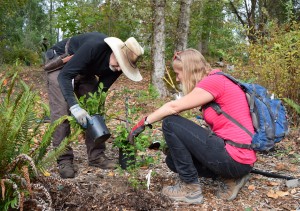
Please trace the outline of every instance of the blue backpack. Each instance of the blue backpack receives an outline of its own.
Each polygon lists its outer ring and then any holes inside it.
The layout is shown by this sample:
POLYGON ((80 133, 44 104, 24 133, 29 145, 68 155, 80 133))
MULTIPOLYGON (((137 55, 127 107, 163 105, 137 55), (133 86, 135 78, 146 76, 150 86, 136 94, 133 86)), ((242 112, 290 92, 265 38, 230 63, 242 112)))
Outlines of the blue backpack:
POLYGON ((216 111, 218 115, 222 114, 231 121, 237 125, 252 137, 251 145, 243 144, 239 144, 234 142, 230 140, 224 140, 229 144, 238 147, 243 148, 252 149, 256 151, 268 151, 273 148, 275 144, 281 141, 288 132, 288 123, 287 119, 286 110, 281 101, 273 97, 269 96, 268 92, 266 88, 257 84, 248 83, 244 83, 240 82, 233 77, 229 75, 222 72, 218 72, 214 74, 216 74, 225 76, 240 87, 245 93, 249 106, 253 124, 255 130, 255 134, 252 133, 231 116, 222 110, 220 106, 215 102, 208 103, 204 108, 211 107, 216 111))

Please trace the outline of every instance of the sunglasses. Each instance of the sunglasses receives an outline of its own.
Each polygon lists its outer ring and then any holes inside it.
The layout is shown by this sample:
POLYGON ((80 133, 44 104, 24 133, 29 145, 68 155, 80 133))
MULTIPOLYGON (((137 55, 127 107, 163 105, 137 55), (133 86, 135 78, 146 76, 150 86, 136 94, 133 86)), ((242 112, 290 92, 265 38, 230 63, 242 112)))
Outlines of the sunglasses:
POLYGON ((177 60, 181 61, 181 57, 178 55, 182 53, 182 51, 178 51, 176 52, 175 52, 173 57, 173 61, 177 59, 177 60))

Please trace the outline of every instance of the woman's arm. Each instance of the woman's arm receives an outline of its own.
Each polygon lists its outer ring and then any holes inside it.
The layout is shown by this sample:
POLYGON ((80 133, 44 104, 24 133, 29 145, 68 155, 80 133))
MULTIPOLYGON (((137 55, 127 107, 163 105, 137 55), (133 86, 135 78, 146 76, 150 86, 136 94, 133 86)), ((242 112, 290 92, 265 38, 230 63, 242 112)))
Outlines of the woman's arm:
POLYGON ((210 93, 201 88, 196 87, 188 94, 181 98, 177 100, 168 102, 152 113, 148 115, 147 120, 150 124, 161 120, 165 117, 171 115, 180 113, 180 112, 204 105, 214 99, 213 95, 210 93))

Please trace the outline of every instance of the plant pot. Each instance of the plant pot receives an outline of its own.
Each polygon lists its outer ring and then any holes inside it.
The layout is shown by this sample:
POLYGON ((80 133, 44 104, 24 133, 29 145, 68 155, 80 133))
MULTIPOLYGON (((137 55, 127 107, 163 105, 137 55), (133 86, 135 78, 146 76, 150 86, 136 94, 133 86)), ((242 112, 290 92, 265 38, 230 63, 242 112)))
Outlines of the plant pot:
POLYGON ((91 125, 88 121, 86 132, 90 138, 91 137, 94 142, 98 144, 105 142, 111 135, 105 123, 105 121, 103 117, 101 115, 98 114, 91 116, 93 121, 91 125))
POLYGON ((158 141, 153 141, 148 148, 154 150, 158 150, 160 147, 160 142, 158 141))
POLYGON ((133 151, 129 151, 125 149, 119 148, 119 165, 120 165, 122 169, 126 169, 130 166, 135 164, 135 154, 131 154, 132 152, 133 151))

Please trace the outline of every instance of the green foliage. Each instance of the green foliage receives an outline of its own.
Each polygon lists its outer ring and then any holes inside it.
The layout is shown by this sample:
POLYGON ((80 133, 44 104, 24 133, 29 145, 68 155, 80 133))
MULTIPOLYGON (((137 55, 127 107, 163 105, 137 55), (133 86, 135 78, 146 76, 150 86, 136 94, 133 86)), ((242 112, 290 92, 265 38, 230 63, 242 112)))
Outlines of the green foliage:
POLYGON ((47 36, 48 30, 48 13, 47 15, 44 7, 46 2, 47 1, 41 0, 12 0, 14 1, 1 0, 0 17, 0 62, 3 62, 11 64, 18 59, 22 61, 28 65, 40 64, 39 58, 40 60, 39 51, 39 42, 41 41, 42 37, 47 36))
POLYGON ((82 96, 79 98, 79 102, 80 106, 86 110, 90 115, 100 114, 100 115, 104 116, 106 112, 105 111, 105 104, 107 93, 103 91, 103 83, 100 83, 98 87, 98 88, 97 92, 91 93, 91 92, 86 95, 82 96))
POLYGON ((192 6, 191 11, 190 31, 189 40, 189 46, 198 49, 199 44, 201 44, 203 48, 202 53, 207 56, 216 57, 224 57, 229 49, 237 45, 237 37, 234 38, 233 29, 237 25, 234 25, 233 21, 224 21, 225 17, 224 8, 224 1, 216 1, 206 0, 204 1, 195 1, 192 6))
POLYGON ((131 128, 134 126, 135 121, 137 121, 137 116, 136 118, 137 111, 134 107, 128 108, 127 104, 127 112, 126 123, 122 122, 118 125, 116 127, 114 131, 115 137, 113 144, 113 146, 126 152, 126 157, 130 157, 135 156, 135 160, 134 164, 130 159, 127 164, 128 166, 126 170, 130 173, 130 178, 129 176, 128 181, 132 187, 136 188, 145 187, 144 181, 139 181, 137 177, 139 168, 143 166, 150 166, 156 162, 153 157, 146 155, 146 150, 149 146, 151 142, 151 134, 145 131, 134 139, 134 143, 133 145, 129 143, 128 139, 127 139, 131 128))
POLYGON ((71 136, 66 138, 58 148, 48 151, 47 150, 51 142, 52 136, 54 131, 58 125, 67 120, 71 120, 71 117, 65 116, 57 120, 53 124, 47 125, 45 134, 41 137, 42 132, 40 117, 45 115, 45 113, 36 92, 32 91, 23 81, 18 78, 18 71, 14 75, 3 78, 0 83, 0 120, 2 124, 0 131, 0 178, 3 183, 1 191, 4 197, 0 200, 0 206, 1 210, 8 210, 10 207, 18 209, 22 202, 21 198, 21 194, 25 193, 25 197, 30 194, 28 187, 29 179, 38 176, 36 166, 43 174, 49 165, 54 163, 59 156, 64 153, 70 141, 75 139, 82 130, 78 127, 71 136), (30 167, 27 173, 23 167, 30 167))
MULTIPOLYGON (((233 74, 239 77, 238 78, 246 80, 251 79, 260 84, 268 88, 271 93, 275 93, 280 98, 288 98, 292 100, 298 105, 300 102, 300 96, 298 91, 300 88, 300 72, 299 65, 300 67, 299 53, 298 49, 300 49, 300 35, 299 24, 294 23, 283 27, 275 23, 269 24, 268 32, 268 36, 260 38, 259 42, 245 46, 244 50, 247 54, 248 59, 245 64, 242 57, 236 58, 235 63, 237 71, 233 74)), ((296 123, 300 120, 293 118, 294 123, 296 123)), ((293 114, 294 110, 288 113, 293 114)))
POLYGON ((283 98, 284 101, 290 106, 294 109, 295 109, 295 110, 299 115, 300 113, 300 108, 299 104, 297 104, 292 100, 287 98, 283 98))
POLYGON ((146 91, 143 90, 139 91, 139 97, 138 95, 139 100, 143 101, 148 100, 154 100, 158 98, 159 96, 159 94, 156 88, 153 84, 149 83, 148 88, 148 90, 146 91))
POLYGON ((12 48, 5 49, 3 52, 3 57, 2 59, 4 63, 8 64, 12 64, 19 60, 24 65, 29 65, 27 66, 34 64, 39 64, 40 60, 39 56, 36 51, 35 51, 22 47, 13 46, 12 48))
MULTIPOLYGON (((20 84, 21 88, 17 93, 13 93, 13 89, 17 78, 17 73, 11 79, 11 86, 9 86, 7 90, 6 95, 1 98, 0 113, 0 120, 3 125, 0 129, 1 138, 0 136, 0 146, 1 152, 0 156, 1 164, 0 176, 3 176, 5 168, 15 157, 21 153, 28 153, 30 149, 30 144, 32 144, 32 137, 36 136, 38 131, 39 123, 36 123, 35 114, 33 113, 35 104, 31 102, 37 102, 36 96, 22 81, 20 84)), ((2 93, 6 86, 3 79, 0 88, 0 93, 2 93)))

